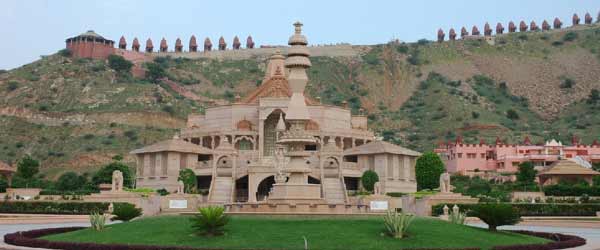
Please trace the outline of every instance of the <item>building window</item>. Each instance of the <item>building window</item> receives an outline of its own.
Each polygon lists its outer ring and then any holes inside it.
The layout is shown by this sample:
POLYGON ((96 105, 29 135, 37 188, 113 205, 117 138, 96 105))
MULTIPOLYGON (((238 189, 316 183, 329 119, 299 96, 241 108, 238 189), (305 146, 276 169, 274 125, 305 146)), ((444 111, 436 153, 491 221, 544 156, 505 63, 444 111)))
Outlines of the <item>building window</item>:
POLYGON ((481 158, 486 158, 486 154, 484 153, 479 154, 481 155, 481 158))
POLYGON ((457 153, 457 157, 460 158, 462 158, 462 153, 457 153))
POLYGON ((467 158, 472 159, 476 158, 476 153, 467 153, 467 158))
POLYGON ((253 149, 253 145, 251 141, 246 139, 241 139, 238 143, 238 149, 241 150, 251 150, 253 149))

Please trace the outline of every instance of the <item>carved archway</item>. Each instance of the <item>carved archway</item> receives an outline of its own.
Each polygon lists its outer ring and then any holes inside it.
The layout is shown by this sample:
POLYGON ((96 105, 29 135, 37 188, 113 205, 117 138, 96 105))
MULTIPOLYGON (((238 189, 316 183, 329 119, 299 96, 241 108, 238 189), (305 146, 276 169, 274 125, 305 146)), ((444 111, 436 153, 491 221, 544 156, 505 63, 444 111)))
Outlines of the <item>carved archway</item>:
POLYGON ((275 184, 274 174, 270 176, 265 178, 259 182, 256 193, 256 200, 260 202, 261 201, 265 200, 268 196, 272 188, 273 184, 275 184))

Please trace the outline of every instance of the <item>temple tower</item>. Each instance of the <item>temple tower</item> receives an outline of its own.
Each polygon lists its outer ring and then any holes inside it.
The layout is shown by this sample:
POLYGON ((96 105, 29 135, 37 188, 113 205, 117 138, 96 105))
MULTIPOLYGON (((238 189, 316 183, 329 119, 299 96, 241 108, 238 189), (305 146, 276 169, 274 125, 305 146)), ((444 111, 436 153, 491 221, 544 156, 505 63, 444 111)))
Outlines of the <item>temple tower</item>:
POLYGON ((252 36, 249 35, 247 38, 246 43, 246 48, 250 49, 254 48, 255 44, 253 41, 252 36))
POLYGON ((536 21, 531 21, 529 29, 531 30, 529 31, 538 31, 539 29, 539 28, 535 22, 536 21))
POLYGON ((484 35, 487 36, 491 36, 492 34, 492 30, 489 24, 489 23, 486 22, 484 26, 484 35))
POLYGON ((449 40, 453 41, 456 40, 457 33, 456 32, 452 27, 449 32, 449 40))
POLYGON ((580 19, 578 15, 577 14, 573 14, 572 21, 572 25, 574 26, 579 25, 580 21, 580 19))
POLYGON ((496 34, 503 34, 504 30, 504 28, 502 24, 501 23, 497 23, 496 28, 496 34))
POLYGON ((197 47, 198 47, 196 39, 197 38, 193 35, 192 35, 189 42, 189 51, 192 52, 197 52, 197 47))
POLYGON ((168 47, 166 39, 163 37, 160 43, 160 52, 168 52, 168 47))
POLYGON ((176 39, 175 48, 175 52, 180 53, 183 51, 183 46, 182 42, 180 38, 178 38, 176 39))
POLYGON ((559 29, 561 28, 563 23, 562 24, 562 20, 561 22, 560 20, 558 17, 554 19, 553 26, 554 29, 559 29))
POLYGON ((307 107, 305 101, 304 91, 308 81, 306 70, 311 64, 307 47, 308 42, 305 36, 301 33, 302 23, 294 22, 295 32, 289 39, 288 43, 291 47, 288 51, 288 56, 285 62, 285 66, 289 71, 288 80, 292 94, 288 105, 288 109, 286 113, 286 119, 290 124, 290 128, 284 132, 277 142, 278 144, 287 146, 288 150, 285 155, 291 160, 284 166, 276 178, 276 182, 273 186, 272 193, 268 200, 284 202, 292 202, 302 200, 321 200, 320 184, 308 184, 308 175, 311 170, 305 159, 311 155, 304 149, 308 145, 316 145, 316 139, 311 135, 306 132, 306 125, 310 119, 307 107), (289 179, 284 183, 286 175, 289 179))
POLYGON ((584 19, 584 23, 587 24, 592 24, 593 18, 592 20, 592 16, 588 13, 586 13, 584 19))
POLYGON ((149 37, 146 42, 146 45, 145 50, 148 54, 149 53, 153 52, 153 44, 151 39, 149 37))
POLYGON ((132 51, 139 52, 140 46, 139 39, 138 41, 137 37, 135 37, 132 43, 132 51))
POLYGON ((522 32, 526 32, 528 28, 528 25, 523 21, 521 21, 519 27, 519 31, 522 32))
POLYGON ((238 36, 235 36, 233 40, 232 47, 235 50, 239 50, 241 46, 240 40, 239 40, 238 36))
POLYGON ((219 40, 218 49, 221 50, 226 50, 227 45, 224 38, 223 37, 222 35, 219 40))
POLYGON ((474 36, 480 36, 480 32, 477 26, 473 26, 472 29, 471 35, 474 36))
POLYGON ((509 34, 510 33, 514 33, 516 30, 517 29, 516 26, 513 21, 510 21, 508 27, 509 34))
POLYGON ((544 20, 542 24, 542 29, 543 31, 547 31, 551 29, 551 27, 547 21, 548 20, 544 20))
POLYGON ((438 28, 437 37, 437 41, 439 42, 443 42, 445 37, 445 35, 444 31, 440 28, 439 30, 438 28))
POLYGON ((461 38, 464 38, 469 35, 469 34, 466 28, 464 27, 462 27, 461 30, 461 38))
POLYGON ((126 49, 127 45, 127 43, 124 37, 125 36, 121 36, 120 41, 119 39, 119 43, 118 45, 119 49, 126 49))
POLYGON ((207 36, 204 42, 204 49, 205 53, 207 51, 211 51, 212 47, 212 43, 210 39, 207 36))

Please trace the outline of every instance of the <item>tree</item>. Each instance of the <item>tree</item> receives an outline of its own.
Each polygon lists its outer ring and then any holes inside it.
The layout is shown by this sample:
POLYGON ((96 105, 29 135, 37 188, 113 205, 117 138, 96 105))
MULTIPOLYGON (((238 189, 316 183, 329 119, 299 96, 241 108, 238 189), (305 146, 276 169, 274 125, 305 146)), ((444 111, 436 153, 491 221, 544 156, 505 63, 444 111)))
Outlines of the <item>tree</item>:
POLYGON ((115 170, 119 170, 122 172, 124 181, 124 186, 129 187, 133 187, 133 175, 130 170, 128 166, 120 162, 113 162, 103 167, 97 172, 96 172, 92 178, 92 184, 96 185, 104 183, 112 183, 112 175, 115 170))
POLYGON ((156 63, 146 63, 145 65, 147 70, 146 75, 147 79, 155 83, 157 83, 159 79, 163 78, 167 75, 165 70, 160 64, 156 63))
POLYGON ((77 173, 73 172, 66 172, 59 177, 56 183, 56 189, 62 191, 73 191, 82 190, 85 186, 87 182, 87 178, 83 176, 79 176, 77 173))
POLYGON ((364 172, 361 178, 361 182, 363 186, 367 191, 371 192, 375 189, 374 188, 375 183, 379 181, 379 179, 378 175, 375 171, 371 170, 368 170, 364 172))
POLYGON ((197 183, 197 179, 195 173, 190 169, 185 168, 187 169, 180 169, 179 174, 178 181, 182 181, 184 184, 185 193, 193 193, 196 191, 197 183))
POLYGON ((491 203, 487 203, 483 204, 476 205, 472 210, 473 216, 477 217, 487 224, 490 231, 497 231, 497 226, 508 225, 514 225, 520 221, 520 216, 517 210, 513 208, 511 204, 491 203))
POLYGON ((432 152, 426 152, 417 159, 415 168, 417 185, 417 190, 430 189, 438 188, 440 175, 445 172, 444 164, 438 155, 432 152))
POLYGON ((534 168, 534 167, 533 163, 528 161, 529 162, 524 162, 520 164, 519 164, 518 168, 519 168, 517 175, 517 181, 524 183, 533 183, 535 179, 537 172, 534 168))
POLYGON ((112 54, 114 55, 109 55, 108 59, 109 65, 110 68, 120 73, 126 73, 130 71, 133 65, 133 63, 123 57, 119 55, 116 55, 112 54))
POLYGON ((590 104, 596 104, 600 102, 600 91, 597 89, 592 89, 588 98, 587 103, 590 104))
POLYGON ((17 167, 17 176, 24 179, 28 185, 31 180, 39 171, 39 162, 28 155, 24 157, 18 162, 17 167))

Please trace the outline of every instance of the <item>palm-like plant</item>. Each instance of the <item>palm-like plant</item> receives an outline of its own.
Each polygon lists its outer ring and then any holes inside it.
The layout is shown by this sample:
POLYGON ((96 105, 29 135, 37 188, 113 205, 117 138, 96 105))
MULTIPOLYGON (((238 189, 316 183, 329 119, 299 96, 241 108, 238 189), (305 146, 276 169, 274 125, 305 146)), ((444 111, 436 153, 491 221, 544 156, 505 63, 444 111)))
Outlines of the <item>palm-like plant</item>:
POLYGON ((465 222, 466 218, 466 214, 462 212, 451 212, 449 216, 449 221, 454 224, 458 224, 463 225, 465 222))
POLYGON ((97 231, 101 231, 104 229, 106 221, 106 216, 97 212, 93 212, 95 213, 90 214, 89 219, 90 217, 90 223, 92 228, 97 231))
POLYGON ((384 223, 386 230, 388 234, 395 238, 402 238, 406 235, 406 231, 407 231, 414 218, 414 215, 405 213, 400 213, 389 210, 384 217, 384 223))
POLYGON ((229 222, 229 217, 224 214, 224 208, 216 206, 209 206, 209 207, 198 208, 199 213, 200 214, 196 215, 191 219, 193 224, 192 227, 197 230, 199 234, 210 236, 222 235, 224 231, 224 226, 229 222))

